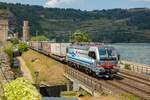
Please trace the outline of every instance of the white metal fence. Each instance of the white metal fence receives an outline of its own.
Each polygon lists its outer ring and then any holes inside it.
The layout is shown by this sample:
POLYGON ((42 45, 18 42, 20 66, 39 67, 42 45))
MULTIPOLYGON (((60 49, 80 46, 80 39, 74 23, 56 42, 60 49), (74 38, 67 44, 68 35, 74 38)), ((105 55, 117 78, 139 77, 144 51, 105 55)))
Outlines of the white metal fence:
POLYGON ((150 66, 146 65, 139 64, 131 62, 125 61, 120 61, 119 64, 120 67, 124 69, 126 69, 139 73, 146 74, 150 75, 150 66))

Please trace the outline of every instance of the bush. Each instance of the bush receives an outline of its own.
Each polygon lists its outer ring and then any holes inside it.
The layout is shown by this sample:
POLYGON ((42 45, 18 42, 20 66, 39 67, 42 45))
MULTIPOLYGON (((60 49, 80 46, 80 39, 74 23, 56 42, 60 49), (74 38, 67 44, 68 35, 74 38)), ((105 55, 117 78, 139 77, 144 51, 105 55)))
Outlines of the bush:
POLYGON ((21 43, 18 44, 18 50, 21 54, 22 53, 28 50, 28 47, 26 43, 21 42, 21 43))
POLYGON ((124 67, 125 69, 130 70, 131 70, 130 64, 125 64, 124 67))
POLYGON ((15 80, 10 82, 10 83, 4 85, 4 96, 6 99, 7 100, 41 100, 41 96, 37 90, 31 83, 31 82, 28 81, 23 78, 19 78, 15 80))
POLYGON ((17 38, 13 38, 10 40, 13 45, 15 45, 19 43, 18 39, 17 38))
POLYGON ((9 42, 5 44, 4 43, 4 48, 3 48, 5 53, 8 55, 10 60, 12 60, 13 56, 13 44, 9 42))

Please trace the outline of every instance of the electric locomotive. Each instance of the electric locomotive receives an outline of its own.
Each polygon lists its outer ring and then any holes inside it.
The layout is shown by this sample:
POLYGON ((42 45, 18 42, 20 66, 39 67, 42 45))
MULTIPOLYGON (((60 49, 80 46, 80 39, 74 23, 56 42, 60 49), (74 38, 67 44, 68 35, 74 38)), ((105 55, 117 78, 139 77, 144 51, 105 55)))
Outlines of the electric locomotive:
POLYGON ((93 46, 89 45, 73 45, 67 48, 67 55, 66 59, 69 65, 74 66, 77 68, 81 69, 85 69, 86 72, 89 73, 95 74, 96 76, 101 77, 112 78, 118 72, 119 68, 117 65, 118 63, 119 57, 116 50, 112 47, 101 45, 97 45, 93 46))

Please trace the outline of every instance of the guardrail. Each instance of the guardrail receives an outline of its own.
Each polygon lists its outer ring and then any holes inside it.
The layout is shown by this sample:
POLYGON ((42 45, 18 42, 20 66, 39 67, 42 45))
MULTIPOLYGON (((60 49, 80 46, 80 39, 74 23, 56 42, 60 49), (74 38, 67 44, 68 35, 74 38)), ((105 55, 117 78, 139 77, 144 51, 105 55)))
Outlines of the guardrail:
POLYGON ((121 61, 119 64, 120 67, 124 69, 127 69, 131 71, 139 73, 146 74, 150 75, 150 66, 146 65, 139 64, 131 62, 125 61, 121 61))
POLYGON ((111 94, 112 92, 110 88, 105 88, 110 86, 107 84, 105 84, 97 79, 96 79, 85 74, 77 70, 76 70, 73 68, 67 66, 65 67, 64 67, 66 75, 67 74, 74 79, 78 80, 81 84, 87 87, 89 87, 87 88, 94 92, 101 93, 99 94, 104 93, 111 94))

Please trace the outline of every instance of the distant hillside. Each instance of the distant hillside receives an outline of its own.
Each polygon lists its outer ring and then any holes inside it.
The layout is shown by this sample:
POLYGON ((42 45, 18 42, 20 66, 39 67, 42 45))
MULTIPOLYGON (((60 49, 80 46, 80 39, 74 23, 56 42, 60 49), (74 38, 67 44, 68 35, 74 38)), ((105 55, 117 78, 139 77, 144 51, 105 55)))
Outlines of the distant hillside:
POLYGON ((0 19, 3 19, 8 18, 11 24, 11 26, 12 30, 20 32, 19 33, 21 37, 22 28, 22 24, 23 20, 29 20, 30 22, 30 30, 32 35, 36 35, 35 34, 37 30, 39 34, 43 34, 47 36, 47 37, 51 39, 55 39, 59 42, 66 41, 68 41, 70 36, 74 31, 79 30, 84 31, 89 33, 93 41, 100 42, 149 42, 150 44, 150 9, 146 8, 123 9, 99 10, 89 11, 84 11, 72 9, 47 8, 44 8, 40 6, 33 6, 17 4, 12 4, 0 3, 0 19))

